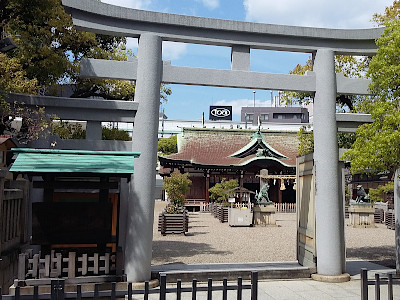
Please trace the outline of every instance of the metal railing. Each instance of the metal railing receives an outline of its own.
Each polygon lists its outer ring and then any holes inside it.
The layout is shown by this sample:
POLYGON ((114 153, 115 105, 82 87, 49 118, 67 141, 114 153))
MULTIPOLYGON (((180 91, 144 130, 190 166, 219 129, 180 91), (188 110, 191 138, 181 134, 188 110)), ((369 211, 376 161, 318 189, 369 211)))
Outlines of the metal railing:
POLYGON ((376 273, 374 279, 368 279, 368 270, 365 268, 361 268, 361 300, 368 300, 368 286, 374 285, 375 289, 374 288, 375 294, 375 300, 381 300, 381 285, 387 285, 387 296, 389 300, 393 300, 393 284, 400 285, 400 278, 394 278, 392 273, 382 274, 376 273))
MULTIPOLYGON (((104 297, 113 300, 120 297, 126 297, 130 300, 133 295, 143 295, 143 299, 148 299, 149 294, 159 294, 159 300, 166 300, 166 295, 172 293, 176 294, 176 299, 180 300, 183 293, 192 293, 192 299, 196 299, 199 292, 205 292, 207 295, 207 299, 213 299, 213 291, 222 291, 222 300, 228 300, 228 291, 236 291, 236 299, 241 300, 243 296, 243 290, 250 290, 251 300, 257 300, 258 282, 258 271, 253 271, 251 275, 251 280, 250 284, 243 284, 243 279, 239 276, 236 284, 229 284, 226 278, 223 279, 222 284, 214 285, 213 280, 209 278, 206 286, 199 286, 197 280, 193 278, 191 286, 182 286, 182 282, 178 279, 175 287, 167 287, 167 274, 163 273, 160 274, 160 286, 156 288, 149 288, 149 282, 145 281, 144 289, 132 289, 132 283, 128 283, 127 290, 116 290, 116 283, 111 283, 111 290, 99 290, 100 284, 94 284, 94 291, 82 291, 82 285, 76 285, 76 291, 72 292, 65 292, 65 279, 55 279, 51 281, 51 288, 49 293, 39 293, 39 286, 34 286, 33 290, 33 294, 29 295, 22 294, 20 287, 16 286, 14 295, 2 295, 0 289, 0 300, 14 300, 49 299, 53 300, 74 299, 91 298, 96 300, 104 297)), ((232 299, 231 294, 229 298, 232 299)))

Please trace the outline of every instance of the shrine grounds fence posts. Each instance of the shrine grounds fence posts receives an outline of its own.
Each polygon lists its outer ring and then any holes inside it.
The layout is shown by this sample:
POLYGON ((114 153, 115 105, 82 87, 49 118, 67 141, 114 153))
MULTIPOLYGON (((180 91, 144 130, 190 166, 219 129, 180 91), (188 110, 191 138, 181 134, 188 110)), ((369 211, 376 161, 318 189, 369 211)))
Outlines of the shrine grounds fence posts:
POLYGON ((367 276, 368 270, 365 268, 361 268, 361 300, 368 300, 368 285, 374 285, 375 296, 374 299, 379 300, 382 298, 380 297, 381 291, 381 285, 387 285, 387 299, 393 300, 393 284, 400 285, 400 278, 393 278, 393 274, 389 273, 387 274, 383 274, 375 273, 374 279, 368 279, 368 274, 367 276))
MULTIPOLYGON (((242 278, 238 276, 237 283, 228 284, 228 280, 224 278, 221 284, 214 285, 211 278, 208 279, 207 286, 199 286, 196 279, 192 279, 192 285, 183 287, 181 280, 177 279, 176 287, 167 287, 167 278, 165 273, 160 273, 160 286, 157 288, 149 288, 149 283, 147 280, 143 289, 132 289, 132 284, 129 282, 127 290, 116 290, 116 283, 111 283, 111 290, 99 290, 99 284, 96 284, 93 291, 82 291, 81 285, 77 285, 76 292, 65 292, 65 279, 55 279, 51 281, 51 293, 38 293, 38 286, 34 286, 34 291, 32 295, 22 295, 20 286, 15 288, 15 295, 2 295, 0 288, 0 300, 24 300, 49 299, 53 300, 74 299, 91 298, 96 300, 102 297, 106 297, 112 300, 118 298, 127 296, 131 300, 133 295, 143 295, 143 299, 148 299, 149 294, 159 294, 159 300, 165 300, 167 294, 172 293, 176 294, 176 299, 180 300, 182 293, 192 293, 192 299, 197 299, 197 292, 207 292, 207 299, 213 299, 213 291, 222 291, 222 300, 228 300, 228 291, 236 291, 236 299, 241 300, 242 296, 243 290, 250 290, 251 300, 257 300, 258 282, 258 271, 251 271, 251 284, 243 284, 242 278)), ((229 299, 233 299, 231 294, 229 299)))

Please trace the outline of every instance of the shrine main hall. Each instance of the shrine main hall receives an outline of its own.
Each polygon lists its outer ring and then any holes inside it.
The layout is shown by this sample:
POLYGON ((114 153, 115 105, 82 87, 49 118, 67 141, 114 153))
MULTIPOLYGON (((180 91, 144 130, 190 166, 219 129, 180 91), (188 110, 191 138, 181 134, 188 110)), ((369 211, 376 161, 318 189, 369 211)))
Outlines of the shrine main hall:
POLYGON ((192 184, 186 199, 191 200, 210 202, 208 189, 223 180, 237 179, 240 187, 255 192, 260 190, 260 175, 269 177, 268 182, 270 186, 269 193, 270 200, 277 203, 295 203, 296 199, 295 186, 296 160, 298 145, 298 140, 296 132, 251 130, 237 129, 184 128, 182 133, 178 134, 178 153, 158 157, 161 166, 159 172, 161 176, 167 176, 174 172, 189 173, 192 184))

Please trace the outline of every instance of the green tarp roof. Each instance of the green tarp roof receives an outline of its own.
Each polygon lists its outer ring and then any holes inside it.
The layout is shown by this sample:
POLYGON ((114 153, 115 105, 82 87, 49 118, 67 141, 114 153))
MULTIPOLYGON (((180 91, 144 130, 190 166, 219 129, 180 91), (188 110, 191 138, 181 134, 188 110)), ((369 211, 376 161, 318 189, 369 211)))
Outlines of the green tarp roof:
POLYGON ((17 148, 13 148, 12 151, 18 155, 10 170, 11 172, 32 173, 87 173, 132 174, 134 171, 134 158, 139 157, 140 153, 136 152, 97 151, 73 150, 41 149, 17 148))

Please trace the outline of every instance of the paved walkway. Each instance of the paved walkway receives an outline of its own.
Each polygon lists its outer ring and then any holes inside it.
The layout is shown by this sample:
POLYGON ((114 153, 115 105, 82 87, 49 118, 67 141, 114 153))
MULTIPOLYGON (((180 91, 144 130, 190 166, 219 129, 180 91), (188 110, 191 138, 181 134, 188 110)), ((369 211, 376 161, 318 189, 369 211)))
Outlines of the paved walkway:
MULTIPOLYGON (((371 263, 364 261, 347 261, 347 272, 351 275, 351 279, 349 282, 339 283, 327 283, 315 281, 311 279, 293 280, 279 280, 261 281, 259 284, 258 298, 262 300, 265 299, 305 299, 309 300, 318 299, 336 299, 357 300, 361 299, 361 288, 360 269, 364 267, 371 271, 368 272, 368 277, 372 279, 375 273, 385 273, 393 271, 393 270, 371 263)), ((387 299, 387 286, 381 286, 381 299, 387 299)), ((400 286, 394 286, 394 299, 400 299, 400 286)), ((369 286, 369 299, 375 299, 375 293, 374 286, 369 286)))

